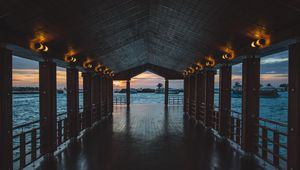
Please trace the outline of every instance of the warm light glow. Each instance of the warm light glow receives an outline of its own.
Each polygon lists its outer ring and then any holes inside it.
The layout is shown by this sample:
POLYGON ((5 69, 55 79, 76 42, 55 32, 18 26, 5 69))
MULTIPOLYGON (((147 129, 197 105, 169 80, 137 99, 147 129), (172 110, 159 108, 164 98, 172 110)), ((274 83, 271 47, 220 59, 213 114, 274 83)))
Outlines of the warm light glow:
POLYGON ((95 68, 96 73, 97 72, 101 72, 102 70, 102 68, 100 68, 104 65, 98 64, 95 68))
POLYGON ((37 43, 32 43, 30 46, 32 50, 39 52, 47 52, 49 50, 47 46, 40 42, 35 42, 37 43))
POLYGON ((266 47, 266 43, 267 41, 266 40, 262 38, 263 39, 260 39, 256 40, 251 43, 251 47, 256 48, 262 48, 266 47))
POLYGON ((86 69, 91 69, 93 67, 92 62, 90 59, 87 59, 87 60, 83 62, 83 67, 86 69))
POLYGON ((189 74, 193 74, 195 71, 193 67, 188 67, 188 72, 189 74))
POLYGON ((70 47, 68 51, 65 55, 64 57, 64 61, 69 62, 73 62, 74 64, 77 60, 77 58, 73 56, 76 55, 78 52, 74 50, 74 49, 70 47))
POLYGON ((256 48, 263 48, 268 47, 271 43, 271 38, 270 33, 269 35, 266 31, 266 28, 262 29, 263 28, 257 28, 253 30, 248 33, 248 36, 252 38, 254 41, 251 42, 251 47, 256 48))
POLYGON ((214 58, 211 56, 209 56, 205 58, 206 60, 205 64, 207 67, 211 67, 215 66, 216 63, 215 62, 214 58))
POLYGON ((224 53, 222 56, 222 59, 227 60, 232 60, 236 57, 234 49, 233 51, 232 48, 228 47, 221 47, 221 51, 225 52, 224 53))
POLYGON ((203 69, 203 65, 199 62, 197 62, 196 65, 195 69, 198 71, 202 70, 203 69))

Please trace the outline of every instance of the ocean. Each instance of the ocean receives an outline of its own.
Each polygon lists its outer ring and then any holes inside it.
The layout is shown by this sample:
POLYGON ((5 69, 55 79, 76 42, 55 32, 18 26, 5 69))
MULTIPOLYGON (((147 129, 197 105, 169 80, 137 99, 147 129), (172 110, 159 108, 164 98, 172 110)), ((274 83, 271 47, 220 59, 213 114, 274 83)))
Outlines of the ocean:
MULTIPOLYGON (((13 94, 13 126, 20 124, 36 120, 39 118, 39 94, 13 94)), ((273 98, 266 98, 260 97, 260 116, 272 120, 287 123, 288 103, 288 92, 279 92, 279 97, 273 98)), ((142 93, 135 94, 131 94, 131 103, 134 104, 148 104, 146 103, 152 104, 156 103, 163 104, 164 102, 164 94, 142 93)), ((57 94, 57 114, 63 113, 67 111, 66 102, 66 94, 57 94)), ((242 98, 232 98, 232 110, 239 112, 241 112, 242 98)), ((79 107, 82 108, 83 106, 83 94, 79 92, 79 107)), ((219 104, 218 97, 218 93, 215 93, 215 106, 217 107, 219 104)), ((116 93, 113 95, 126 95, 124 94, 116 93)), ((184 95, 181 93, 177 95, 184 95)))

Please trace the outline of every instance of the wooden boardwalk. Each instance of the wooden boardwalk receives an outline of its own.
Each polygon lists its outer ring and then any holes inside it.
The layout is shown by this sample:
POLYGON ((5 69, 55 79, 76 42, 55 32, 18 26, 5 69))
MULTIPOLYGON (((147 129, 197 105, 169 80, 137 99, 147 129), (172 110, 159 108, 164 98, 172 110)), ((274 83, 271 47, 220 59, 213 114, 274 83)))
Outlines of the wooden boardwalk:
POLYGON ((44 169, 89 170, 87 169, 96 170, 164 170, 170 169, 175 170, 208 170, 247 169, 252 170, 259 169, 255 161, 242 158, 240 154, 229 146, 216 140, 214 136, 184 119, 181 106, 169 106, 169 110, 165 110, 163 105, 132 105, 129 110, 124 106, 115 106, 112 120, 106 122, 101 125, 82 138, 78 143, 71 146, 57 156, 57 161, 44 163, 39 169, 44 169))

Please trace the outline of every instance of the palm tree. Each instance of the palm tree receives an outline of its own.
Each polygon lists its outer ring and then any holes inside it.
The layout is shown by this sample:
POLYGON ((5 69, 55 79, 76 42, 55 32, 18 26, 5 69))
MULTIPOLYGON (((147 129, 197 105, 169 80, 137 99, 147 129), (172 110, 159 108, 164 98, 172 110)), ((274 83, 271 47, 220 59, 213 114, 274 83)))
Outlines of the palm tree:
POLYGON ((162 83, 158 83, 157 86, 159 90, 161 87, 163 87, 163 84, 162 83))

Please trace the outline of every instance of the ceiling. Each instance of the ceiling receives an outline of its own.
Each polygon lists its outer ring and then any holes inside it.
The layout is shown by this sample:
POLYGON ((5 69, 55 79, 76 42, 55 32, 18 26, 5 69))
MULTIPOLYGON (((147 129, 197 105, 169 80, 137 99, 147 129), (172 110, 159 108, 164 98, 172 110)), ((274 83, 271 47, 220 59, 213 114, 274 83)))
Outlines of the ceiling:
POLYGON ((35 0, 1 0, 0 5, 0 42, 15 44, 28 49, 30 42, 38 37, 43 37, 43 41, 50 47, 47 56, 62 59, 65 54, 72 49, 79 59, 78 65, 88 58, 95 62, 104 64, 116 72, 120 72, 146 64, 150 64, 180 72, 197 59, 212 55, 218 60, 225 46, 238 52, 245 51, 257 32, 270 35, 273 44, 274 43, 299 36, 300 4, 298 0, 154 0, 150 1, 142 0, 35 0))

